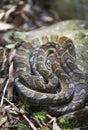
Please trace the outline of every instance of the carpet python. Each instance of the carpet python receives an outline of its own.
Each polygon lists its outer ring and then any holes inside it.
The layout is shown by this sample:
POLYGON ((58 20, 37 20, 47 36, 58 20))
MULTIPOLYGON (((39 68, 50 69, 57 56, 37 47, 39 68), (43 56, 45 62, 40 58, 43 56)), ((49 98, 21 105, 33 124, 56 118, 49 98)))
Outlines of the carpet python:
POLYGON ((29 43, 22 43, 22 45, 18 48, 14 57, 15 75, 15 85, 18 93, 21 99, 26 100, 31 103, 35 105, 44 106, 48 106, 49 108, 49 112, 53 114, 54 115, 60 115, 68 113, 77 110, 85 106, 85 100, 87 96, 88 89, 84 74, 83 74, 77 66, 75 62, 76 60, 75 48, 73 44, 72 40, 64 36, 62 37, 57 36, 59 35, 51 35, 49 36, 45 36, 38 38, 32 39, 34 40, 29 41, 29 43))

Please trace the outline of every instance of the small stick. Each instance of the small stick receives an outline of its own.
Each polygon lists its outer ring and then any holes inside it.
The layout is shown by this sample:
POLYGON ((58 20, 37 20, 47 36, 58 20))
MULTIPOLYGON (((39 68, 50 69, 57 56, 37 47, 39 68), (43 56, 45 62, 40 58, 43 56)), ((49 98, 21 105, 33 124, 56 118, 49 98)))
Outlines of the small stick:
POLYGON ((21 110, 21 111, 12 103, 8 100, 8 99, 4 98, 12 107, 16 108, 16 111, 20 113, 21 113, 24 118, 29 124, 33 130, 37 130, 37 129, 34 125, 27 117, 24 113, 25 113, 24 110, 21 110))
POLYGON ((3 102, 6 90, 9 83, 9 79, 8 79, 5 85, 2 96, 0 106, 3 106, 3 102))
POLYGON ((24 114, 23 116, 27 121, 33 130, 37 130, 37 129, 32 122, 28 119, 26 115, 24 114))
POLYGON ((39 120, 36 118, 32 117, 32 119, 36 121, 37 124, 42 128, 43 127, 39 120))

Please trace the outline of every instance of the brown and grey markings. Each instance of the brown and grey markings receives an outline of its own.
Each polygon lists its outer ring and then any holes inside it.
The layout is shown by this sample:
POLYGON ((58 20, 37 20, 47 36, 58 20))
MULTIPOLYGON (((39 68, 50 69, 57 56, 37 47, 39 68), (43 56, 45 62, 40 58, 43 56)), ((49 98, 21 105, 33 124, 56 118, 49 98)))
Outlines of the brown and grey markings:
POLYGON ((50 36, 46 36, 34 39, 28 43, 23 43, 21 47, 18 48, 16 54, 14 58, 15 74, 15 85, 18 93, 21 99, 23 98, 24 99, 34 104, 35 105, 49 106, 50 105, 49 111, 53 114, 60 115, 73 111, 77 110, 85 106, 85 101, 88 91, 87 83, 85 82, 85 78, 84 74, 80 71, 75 63, 76 58, 75 57, 75 49, 73 43, 69 38, 65 37, 64 36, 59 38, 58 35, 52 35, 50 36))

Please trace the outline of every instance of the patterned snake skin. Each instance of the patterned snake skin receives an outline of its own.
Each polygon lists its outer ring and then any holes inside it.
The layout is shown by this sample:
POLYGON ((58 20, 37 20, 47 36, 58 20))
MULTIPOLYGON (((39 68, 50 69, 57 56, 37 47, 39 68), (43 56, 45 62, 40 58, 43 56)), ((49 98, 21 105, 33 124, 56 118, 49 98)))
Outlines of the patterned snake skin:
POLYGON ((22 43, 22 46, 19 47, 16 52, 14 59, 16 75, 15 76, 15 85, 18 93, 21 99, 26 100, 34 104, 35 105, 48 106, 49 108, 49 112, 53 114, 54 115, 60 115, 77 110, 83 107, 84 107, 88 89, 87 84, 85 81, 85 77, 83 73, 79 70, 75 63, 75 49, 73 43, 69 38, 65 37, 64 36, 59 38, 59 36, 57 35, 53 35, 49 36, 46 36, 39 38, 34 39, 28 43, 22 43))

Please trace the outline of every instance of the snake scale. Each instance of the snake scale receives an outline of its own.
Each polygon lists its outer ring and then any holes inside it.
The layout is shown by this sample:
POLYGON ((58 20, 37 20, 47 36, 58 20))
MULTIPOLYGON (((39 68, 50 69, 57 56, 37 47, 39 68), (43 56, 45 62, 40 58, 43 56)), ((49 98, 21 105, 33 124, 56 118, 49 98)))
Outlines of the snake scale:
POLYGON ((18 93, 21 99, 26 100, 30 102, 35 105, 44 106, 48 106, 49 108, 49 112, 53 114, 54 115, 62 115, 79 109, 83 107, 84 107, 88 89, 84 74, 83 74, 77 66, 75 62, 76 60, 75 48, 73 44, 72 40, 64 36, 63 37, 59 37, 59 36, 55 34, 56 35, 45 36, 31 40, 29 43, 22 43, 22 45, 18 48, 14 57, 15 75, 15 85, 18 93))

